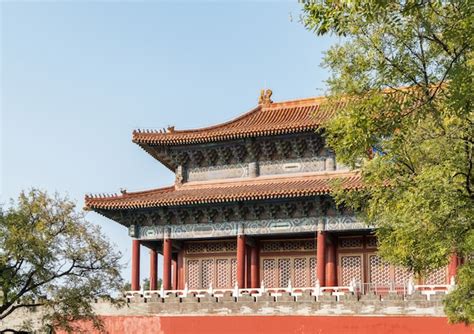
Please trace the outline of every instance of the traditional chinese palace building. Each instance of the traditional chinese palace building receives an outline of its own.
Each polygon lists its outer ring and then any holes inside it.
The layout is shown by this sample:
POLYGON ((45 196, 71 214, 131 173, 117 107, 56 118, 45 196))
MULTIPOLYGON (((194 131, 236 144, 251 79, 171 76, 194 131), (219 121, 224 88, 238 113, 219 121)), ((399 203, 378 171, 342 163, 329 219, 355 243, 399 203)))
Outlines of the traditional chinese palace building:
MULTIPOLYGON (((353 212, 336 206, 330 194, 335 184, 346 189, 359 189, 363 186, 359 174, 337 163, 334 153, 326 145, 319 126, 336 111, 320 108, 325 98, 312 98, 281 102, 271 101, 271 90, 262 91, 257 107, 228 122, 206 128, 190 130, 176 130, 173 126, 164 131, 133 131, 133 142, 176 174, 175 183, 167 187, 138 192, 122 191, 121 195, 105 196, 86 196, 86 207, 127 227, 133 244, 131 290, 140 290, 140 246, 150 248, 150 290, 157 290, 157 254, 163 254, 163 290, 221 288, 259 288, 263 283, 266 288, 286 287, 290 284, 295 287, 332 286, 347 286, 353 281, 369 284, 404 286, 411 276, 407 270, 384 263, 377 254, 377 241, 372 228, 357 219, 353 212)), ((423 283, 430 284, 446 284, 455 271, 455 263, 431 274, 423 283)))

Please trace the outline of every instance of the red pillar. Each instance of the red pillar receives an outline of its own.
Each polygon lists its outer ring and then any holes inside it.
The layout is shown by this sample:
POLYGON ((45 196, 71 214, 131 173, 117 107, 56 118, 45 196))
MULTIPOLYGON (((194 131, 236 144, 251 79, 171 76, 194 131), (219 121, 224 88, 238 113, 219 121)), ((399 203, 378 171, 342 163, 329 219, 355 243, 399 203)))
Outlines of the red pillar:
POLYGON ((244 288, 245 286, 245 247, 246 249, 245 235, 238 235, 237 240, 237 284, 239 288, 244 288))
POLYGON ((448 268, 448 284, 450 281, 452 276, 456 276, 457 272, 458 262, 458 257, 456 253, 452 253, 454 254, 451 254, 449 263, 448 268))
POLYGON ((321 231, 317 231, 317 255, 316 253, 317 260, 317 277, 319 281, 320 286, 325 286, 325 266, 326 268, 325 261, 326 254, 325 249, 325 242, 326 237, 325 232, 321 231))
POLYGON ((171 239, 167 238, 166 237, 163 241, 163 289, 166 290, 171 290, 171 261, 172 243, 171 239))
POLYGON ((327 248, 326 269, 326 286, 337 286, 336 261, 336 242, 332 239, 327 248))
POLYGON ((181 249, 178 253, 177 259, 178 275, 178 289, 183 290, 185 285, 184 263, 184 251, 182 250, 181 249))
POLYGON ((178 274, 177 265, 177 261, 175 257, 172 257, 172 289, 176 290, 178 285, 178 274))
POLYGON ((251 252, 251 247, 248 245, 246 245, 246 275, 245 273, 246 279, 246 288, 250 288, 251 286, 251 264, 250 260, 251 252))
POLYGON ((140 241, 133 238, 132 243, 132 258, 131 265, 132 269, 131 278, 131 290, 135 291, 140 290, 140 241))
POLYGON ((253 288, 259 288, 260 286, 259 271, 259 249, 258 245, 254 245, 251 249, 250 254, 250 280, 251 282, 250 287, 253 288))
POLYGON ((154 249, 150 249, 150 290, 157 290, 157 260, 158 256, 157 255, 157 251, 154 249))

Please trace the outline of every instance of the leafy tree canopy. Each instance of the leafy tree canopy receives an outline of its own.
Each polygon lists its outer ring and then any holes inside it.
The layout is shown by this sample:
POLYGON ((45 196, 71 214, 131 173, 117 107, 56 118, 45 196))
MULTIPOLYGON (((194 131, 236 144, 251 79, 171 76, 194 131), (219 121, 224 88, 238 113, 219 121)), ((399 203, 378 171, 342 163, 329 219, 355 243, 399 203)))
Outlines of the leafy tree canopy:
POLYGON ((406 266, 421 276, 448 263, 449 254, 455 252, 466 260, 459 273, 458 292, 448 298, 446 311, 452 321, 473 322, 473 264, 470 260, 474 251, 474 179, 473 72, 474 65, 472 43, 474 35, 473 1, 342 1, 329 0, 325 1, 303 1, 302 21, 307 28, 319 35, 332 34, 339 36, 339 43, 329 49, 322 64, 330 69, 328 107, 339 106, 336 116, 325 124, 325 135, 329 146, 333 148, 339 162, 360 170, 366 189, 358 192, 337 192, 336 200, 357 209, 370 224, 377 226, 380 254, 391 263, 406 266))
POLYGON ((84 220, 83 213, 76 213, 74 203, 57 195, 51 197, 45 192, 34 189, 29 192, 22 192, 16 202, 12 202, 9 207, 0 206, 0 286, 1 290, 0 307, 0 320, 10 316, 15 316, 14 310, 40 307, 44 315, 43 322, 46 328, 61 328, 71 332, 76 330, 73 326, 73 320, 90 320, 100 329, 101 323, 94 313, 91 303, 97 298, 102 297, 113 303, 120 302, 109 295, 120 290, 123 284, 120 274, 120 253, 115 252, 112 246, 97 226, 91 224, 84 220))

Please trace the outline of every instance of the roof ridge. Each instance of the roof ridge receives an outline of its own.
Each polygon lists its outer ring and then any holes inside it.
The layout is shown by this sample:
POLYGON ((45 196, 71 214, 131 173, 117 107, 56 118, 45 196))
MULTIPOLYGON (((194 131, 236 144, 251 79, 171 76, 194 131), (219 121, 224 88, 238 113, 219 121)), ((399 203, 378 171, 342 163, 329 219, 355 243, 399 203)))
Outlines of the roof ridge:
POLYGON ((168 191, 173 190, 175 189, 175 185, 171 185, 169 186, 162 187, 160 188, 156 188, 145 190, 130 192, 129 192, 125 190, 121 190, 121 194, 115 193, 110 194, 108 193, 90 194, 86 194, 85 197, 86 200, 91 199, 98 200, 105 199, 103 200, 112 199, 119 199, 126 198, 130 196, 139 195, 144 195, 149 194, 160 193, 168 191))
POLYGON ((264 105, 264 110, 283 108, 290 106, 300 105, 304 106, 313 104, 318 102, 322 102, 327 100, 327 96, 316 96, 312 97, 304 98, 285 100, 271 103, 271 104, 264 105))
MULTIPOLYGON (((165 135, 176 134, 191 133, 209 130, 212 130, 220 128, 240 120, 250 115, 259 111, 260 109, 261 111, 263 106, 259 105, 248 111, 246 112, 225 122, 214 125, 198 128, 189 129, 183 130, 179 130, 173 129, 173 131, 167 132, 154 132, 154 134, 165 135)), ((133 135, 135 135, 135 133, 143 133, 141 129, 138 129, 133 131, 133 135)))
POLYGON ((138 129, 133 130, 133 141, 138 141, 136 137, 140 136, 142 134, 151 134, 154 136, 161 136, 163 137, 170 136, 191 134, 213 130, 218 130, 231 124, 236 123, 259 112, 271 112, 290 107, 295 107, 302 106, 300 107, 315 105, 319 102, 326 100, 326 96, 320 96, 318 97, 313 97, 273 102, 265 105, 261 104, 255 107, 247 112, 222 123, 204 127, 189 129, 178 130, 173 127, 169 127, 168 131, 164 132, 160 130, 138 129))

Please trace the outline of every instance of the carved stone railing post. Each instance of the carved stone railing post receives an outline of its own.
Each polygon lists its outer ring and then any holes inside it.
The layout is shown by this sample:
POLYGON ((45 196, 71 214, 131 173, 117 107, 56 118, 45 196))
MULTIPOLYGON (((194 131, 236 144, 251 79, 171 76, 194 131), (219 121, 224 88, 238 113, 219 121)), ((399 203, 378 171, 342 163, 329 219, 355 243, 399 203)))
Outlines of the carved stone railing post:
POLYGON ((188 287, 188 283, 186 281, 185 283, 183 295, 183 297, 187 297, 189 291, 188 287))
POLYGON ((407 288, 407 293, 408 295, 412 295, 414 291, 415 287, 414 286, 413 279, 410 277, 409 281, 408 279, 407 288))
POLYGON ((320 296, 321 294, 321 288, 320 284, 319 279, 316 279, 316 281, 314 291, 316 293, 313 293, 317 296, 320 296))
POLYGON ((237 281, 234 286, 233 293, 232 292, 233 296, 234 297, 239 297, 239 287, 237 281))

